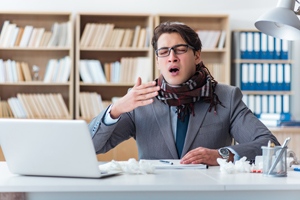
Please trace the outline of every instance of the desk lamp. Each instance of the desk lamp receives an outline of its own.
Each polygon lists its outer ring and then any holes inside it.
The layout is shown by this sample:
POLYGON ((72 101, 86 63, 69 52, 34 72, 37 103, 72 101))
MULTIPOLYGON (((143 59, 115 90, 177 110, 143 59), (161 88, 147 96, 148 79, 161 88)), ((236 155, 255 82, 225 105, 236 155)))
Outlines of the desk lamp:
POLYGON ((294 11, 295 3, 295 1, 300 4, 299 0, 282 0, 278 0, 277 7, 270 10, 258 18, 258 19, 255 23, 255 27, 262 32, 268 35, 278 38, 288 40, 300 40, 300 21, 297 15, 300 15, 300 7, 298 7, 297 11, 294 11))

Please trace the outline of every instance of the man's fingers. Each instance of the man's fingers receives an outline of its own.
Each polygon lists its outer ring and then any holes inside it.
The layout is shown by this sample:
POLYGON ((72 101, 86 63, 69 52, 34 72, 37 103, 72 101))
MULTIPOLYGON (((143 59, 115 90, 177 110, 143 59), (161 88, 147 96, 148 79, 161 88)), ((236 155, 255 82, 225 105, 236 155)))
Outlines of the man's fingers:
POLYGON ((142 81, 140 77, 138 77, 136 82, 134 86, 135 87, 137 87, 141 85, 142 83, 142 81))

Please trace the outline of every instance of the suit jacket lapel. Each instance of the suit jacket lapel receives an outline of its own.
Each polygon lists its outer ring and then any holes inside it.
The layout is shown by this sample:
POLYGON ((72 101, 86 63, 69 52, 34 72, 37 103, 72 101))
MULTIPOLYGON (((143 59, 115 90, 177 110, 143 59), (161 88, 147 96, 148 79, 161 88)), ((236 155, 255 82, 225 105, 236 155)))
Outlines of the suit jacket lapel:
POLYGON ((198 133, 198 129, 199 130, 206 115, 210 104, 209 103, 205 103, 201 102, 199 103, 195 103, 194 109, 195 115, 195 116, 190 115, 189 123, 186 136, 185 143, 183 148, 182 155, 185 155, 189 149, 194 139, 198 133), (191 124, 193 125, 190 125, 191 124))
POLYGON ((172 131, 170 117, 169 106, 167 106, 161 102, 159 101, 154 101, 152 105, 154 111, 154 115, 159 126, 159 128, 162 134, 163 138, 173 157, 173 159, 178 159, 177 151, 176 149, 174 137, 172 131))

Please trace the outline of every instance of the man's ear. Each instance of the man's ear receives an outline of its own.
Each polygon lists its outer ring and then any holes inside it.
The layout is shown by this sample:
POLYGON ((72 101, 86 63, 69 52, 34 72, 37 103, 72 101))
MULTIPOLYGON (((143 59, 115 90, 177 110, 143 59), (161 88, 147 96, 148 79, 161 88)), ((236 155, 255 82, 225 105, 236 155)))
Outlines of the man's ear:
POLYGON ((195 51, 195 64, 199 64, 201 60, 201 55, 200 57, 201 53, 199 49, 198 51, 195 51))
POLYGON ((158 58, 159 57, 155 56, 156 64, 157 69, 160 70, 159 63, 158 62, 158 58))

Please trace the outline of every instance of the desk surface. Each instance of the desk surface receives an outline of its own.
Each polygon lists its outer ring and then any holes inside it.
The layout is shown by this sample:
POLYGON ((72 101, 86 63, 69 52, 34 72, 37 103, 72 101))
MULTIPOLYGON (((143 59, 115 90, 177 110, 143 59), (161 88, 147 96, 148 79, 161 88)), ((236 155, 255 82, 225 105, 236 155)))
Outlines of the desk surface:
POLYGON ((223 174, 219 171, 219 167, 211 167, 208 169, 186 170, 156 170, 155 174, 139 175, 122 174, 115 176, 99 179, 69 178, 21 176, 10 173, 5 162, 0 162, 0 192, 25 192, 28 199, 99 199, 99 197, 110 199, 170 199, 174 200, 181 199, 198 199, 231 199, 260 199, 264 198, 274 200, 278 199, 283 200, 283 198, 288 200, 300 198, 300 172, 289 171, 287 177, 266 177, 261 174, 249 173, 223 174))

